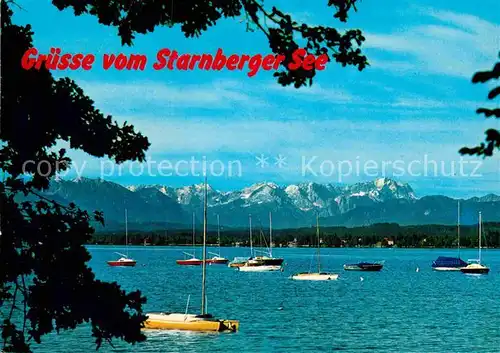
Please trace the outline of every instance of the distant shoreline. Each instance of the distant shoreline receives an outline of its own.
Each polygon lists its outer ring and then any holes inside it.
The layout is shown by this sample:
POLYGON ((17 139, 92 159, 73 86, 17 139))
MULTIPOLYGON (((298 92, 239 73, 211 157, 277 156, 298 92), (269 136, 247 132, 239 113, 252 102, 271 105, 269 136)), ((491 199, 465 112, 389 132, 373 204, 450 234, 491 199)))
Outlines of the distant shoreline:
MULTIPOLYGON (((320 232, 320 240, 323 248, 421 248, 425 249, 440 248, 471 248, 478 248, 478 231, 477 226, 460 226, 460 239, 457 238, 457 226, 441 225, 401 226, 393 223, 386 223, 354 228, 338 227, 321 227, 320 232)), ((202 241, 202 233, 197 231, 193 234, 192 229, 172 230, 166 230, 134 231, 129 229, 127 237, 129 245, 145 245, 182 246, 191 247, 195 244, 200 247, 202 241)), ((272 232, 273 248, 306 248, 317 247, 318 241, 315 227, 292 229, 277 229, 272 232)), ((220 239, 216 230, 209 229, 206 234, 208 243, 213 247, 218 245, 232 247, 250 247, 249 231, 245 229, 237 230, 224 230, 220 232, 220 239)), ((124 230, 113 232, 100 232, 92 235, 89 244, 123 246, 127 242, 124 230)), ((482 247, 487 248, 500 248, 500 223, 485 223, 483 229, 483 236, 482 247)), ((257 228, 252 236, 253 247, 260 247, 265 248, 269 246, 270 236, 268 232, 257 228)))
MULTIPOLYGON (((457 249, 457 247, 400 247, 396 246, 390 247, 362 246, 354 246, 334 247, 322 246, 321 249, 421 249, 425 250, 436 249, 457 249)), ((137 248, 138 247, 150 248, 151 247, 176 247, 193 248, 193 244, 179 244, 157 245, 153 245, 129 244, 129 246, 137 248)), ((278 247, 273 247, 273 249, 317 249, 312 246, 300 246, 292 247, 286 246, 278 247)), ((125 244, 105 244, 89 243, 84 246, 98 246, 121 247, 125 247, 125 244)), ((249 246, 243 246, 225 245, 220 248, 245 248, 249 249, 249 246)), ((477 247, 460 247, 460 250, 477 250, 477 247)), ((206 244, 207 248, 217 248, 219 244, 206 244)), ((495 249, 500 249, 500 247, 482 247, 482 250, 495 249)), ((202 245, 196 245, 195 248, 198 249, 202 248, 202 245)), ((256 248, 262 248, 260 247, 253 247, 256 248)))

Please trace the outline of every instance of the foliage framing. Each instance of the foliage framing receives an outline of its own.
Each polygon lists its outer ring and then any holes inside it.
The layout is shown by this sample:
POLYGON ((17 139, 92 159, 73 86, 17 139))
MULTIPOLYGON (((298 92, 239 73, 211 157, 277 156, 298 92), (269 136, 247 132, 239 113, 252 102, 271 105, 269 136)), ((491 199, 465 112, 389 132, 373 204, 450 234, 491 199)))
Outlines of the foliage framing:
MULTIPOLYGON (((485 133, 486 135, 485 142, 480 143, 480 145, 472 148, 464 147, 458 151, 463 155, 475 155, 489 157, 493 155, 495 149, 500 149, 500 131, 496 129, 488 129, 485 133)), ((497 62, 491 70, 481 71, 475 73, 472 79, 472 83, 485 83, 491 80, 498 80, 500 77, 500 62, 497 62)), ((483 114, 487 118, 493 117, 499 120, 500 116, 500 108, 489 109, 481 107, 476 110, 476 114, 483 114)), ((500 86, 497 86, 491 90, 488 95, 488 99, 493 100, 500 94, 500 86)), ((500 51, 499 56, 500 58, 500 51)))
MULTIPOLYGON (((89 241, 94 230, 89 225, 90 215, 73 205, 62 205, 42 197, 39 192, 48 188, 49 182, 56 172, 67 169, 70 162, 65 150, 52 151, 57 141, 68 141, 71 148, 80 149, 96 157, 110 157, 118 163, 128 160, 144 161, 144 153, 149 145, 147 138, 134 131, 134 127, 125 123, 122 127, 93 107, 93 103, 73 81, 66 78, 55 80, 47 69, 24 71, 20 64, 23 53, 32 46, 32 32, 30 26, 17 26, 10 21, 13 13, 6 2, 1 2, 2 26, 2 65, 1 88, 2 121, 1 128, 0 168, 4 172, 0 187, 1 217, 0 254, 0 327, 4 352, 30 352, 30 339, 40 344, 42 336, 53 331, 73 329, 79 324, 86 322, 90 324, 98 348, 104 342, 116 337, 131 343, 145 340, 140 328, 143 322, 142 305, 146 301, 139 291, 127 293, 116 283, 108 283, 97 280, 87 264, 91 257, 84 245, 89 241), (33 164, 23 165, 25 161, 46 161, 51 167, 39 174, 33 164), (24 178, 25 172, 32 176, 24 178)), ((92 218, 102 223, 102 214, 96 212, 92 218)))

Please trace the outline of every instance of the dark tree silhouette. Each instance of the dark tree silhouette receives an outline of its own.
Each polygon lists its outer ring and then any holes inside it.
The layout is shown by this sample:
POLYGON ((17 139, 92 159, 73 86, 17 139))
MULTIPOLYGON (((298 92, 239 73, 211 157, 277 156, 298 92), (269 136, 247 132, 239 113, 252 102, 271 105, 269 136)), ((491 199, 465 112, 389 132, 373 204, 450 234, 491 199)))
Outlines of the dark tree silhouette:
MULTIPOLYGON (((87 14, 95 15, 103 25, 117 27, 123 45, 131 45, 136 34, 145 34, 160 26, 171 26, 180 25, 186 37, 197 37, 222 18, 235 18, 245 16, 247 30, 251 31, 258 30, 265 34, 273 53, 286 56, 280 71, 273 74, 284 87, 293 83, 296 88, 312 83, 312 79, 316 74, 315 70, 289 70, 288 65, 292 60, 292 53, 300 47, 306 48, 308 52, 316 55, 327 54, 342 66, 353 65, 361 71, 368 65, 367 58, 361 54, 359 47, 365 39, 360 30, 348 30, 342 33, 335 28, 322 26, 312 26, 294 21, 291 16, 274 7, 270 10, 265 7, 262 0, 226 0, 210 1, 188 0, 146 0, 140 1, 118 0, 112 1, 90 0, 53 0, 53 4, 60 10, 72 7, 76 16, 87 14)), ((327 6, 334 9, 334 18, 346 23, 351 8, 356 10, 355 4, 357 0, 328 0, 327 6)))
MULTIPOLYGON (((0 322, 3 352, 30 352, 29 339, 39 343, 43 335, 56 330, 72 329, 84 322, 90 323, 98 347, 104 342, 116 337, 132 343, 146 339, 139 329, 145 318, 142 314, 142 304, 146 301, 139 291, 127 293, 116 283, 107 283, 97 280, 87 264, 91 256, 83 245, 89 241, 94 230, 89 225, 90 215, 73 205, 63 206, 38 196, 38 192, 47 188, 51 177, 57 172, 68 168, 70 161, 64 150, 53 151, 57 141, 68 141, 72 148, 80 149, 94 156, 112 158, 118 163, 128 160, 144 160, 144 153, 149 145, 147 138, 134 131, 133 126, 126 124, 121 126, 94 108, 92 100, 70 79, 55 80, 47 69, 24 71, 20 64, 23 53, 32 46, 32 33, 29 25, 24 27, 15 25, 11 22, 12 11, 6 2, 1 2, 2 29, 1 36, 2 66, 1 91, 2 122, 1 127, 0 167, 4 174, 0 189, 1 213, 0 258, 0 322), (43 161, 43 170, 37 171, 36 166, 43 161)), ((102 214, 96 213, 91 217, 103 223, 102 214)))
MULTIPOLYGON (((475 155, 487 157, 492 156, 495 150, 496 149, 500 149, 500 131, 496 129, 489 129, 485 132, 486 136, 485 141, 478 146, 472 148, 464 147, 458 151, 464 155, 475 155)), ((472 83, 485 83, 491 80, 498 80, 500 77, 500 62, 497 62, 494 66, 492 70, 480 71, 475 73, 472 79, 472 83)), ((500 116, 500 108, 488 109, 490 108, 478 108, 476 111, 477 114, 483 114, 487 118, 493 117, 499 120, 500 116)), ((500 94, 500 86, 497 86, 490 91, 488 95, 488 99, 493 100, 500 94)), ((500 58, 500 51, 499 56, 500 58)))
MULTIPOLYGON (((68 141, 71 148, 83 150, 93 156, 110 158, 119 163, 129 160, 144 161, 148 140, 126 123, 121 126, 95 108, 92 100, 69 78, 55 80, 47 69, 24 71, 20 65, 22 54, 33 45, 31 26, 17 26, 11 22, 12 11, 17 5, 12 1, 3 1, 1 5, 2 25, 1 39, 2 65, 1 88, 2 122, 0 134, 0 167, 4 174, 0 189, 2 211, 0 245, 0 309, 3 352, 30 352, 30 338, 40 344, 42 336, 55 330, 73 329, 84 321, 91 325, 98 349, 103 341, 119 338, 133 344, 146 339, 140 330, 144 319, 142 304, 146 301, 139 292, 125 293, 117 283, 107 283, 97 280, 87 264, 91 256, 84 246, 95 232, 88 223, 93 219, 103 223, 103 215, 97 212, 92 216, 73 205, 64 206, 42 197, 39 192, 45 190, 56 173, 67 169, 71 162, 64 149, 55 150, 56 141, 68 141)), ((267 9, 260 0, 224 0, 210 1, 188 0, 145 0, 141 1, 119 0, 52 0, 59 10, 72 7, 76 16, 87 14, 96 16, 101 24, 117 27, 123 45, 131 45, 136 34, 145 34, 160 26, 180 26, 187 37, 197 37, 222 18, 245 17, 247 30, 264 32, 273 53, 285 55, 281 71, 274 74, 280 84, 299 87, 311 84, 316 72, 303 70, 289 71, 292 52, 302 46, 315 55, 325 54, 343 66, 352 65, 362 70, 369 64, 359 48, 364 39, 360 30, 348 30, 342 33, 331 27, 313 26, 297 22, 277 8, 267 9)), ((334 18, 346 23, 349 11, 355 8, 356 0, 328 0, 327 6, 334 10, 334 18)))

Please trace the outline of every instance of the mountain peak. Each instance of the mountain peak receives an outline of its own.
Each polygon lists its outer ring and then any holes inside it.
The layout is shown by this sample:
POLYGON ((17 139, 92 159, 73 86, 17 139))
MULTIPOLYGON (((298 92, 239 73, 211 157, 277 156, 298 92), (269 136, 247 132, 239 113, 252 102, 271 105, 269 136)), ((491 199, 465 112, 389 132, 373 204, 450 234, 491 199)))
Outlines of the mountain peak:
MULTIPOLYGON (((456 222, 456 206, 457 200, 442 196, 430 196, 417 199, 410 185, 387 178, 380 178, 373 180, 344 186, 307 182, 279 186, 273 182, 260 182, 239 190, 221 192, 213 189, 209 184, 208 202, 210 223, 218 213, 225 225, 244 227, 248 225, 248 214, 251 213, 255 222, 265 223, 268 219, 268 213, 272 210, 274 223, 277 228, 307 226, 314 223, 317 214, 324 219, 321 224, 351 226, 390 221, 402 224, 450 224, 456 222)), ((203 184, 180 187, 173 187, 160 184, 150 185, 130 185, 126 187, 116 183, 97 179, 79 178, 78 181, 65 180, 53 181, 50 188, 44 195, 60 202, 73 202, 87 211, 103 210, 108 224, 115 222, 123 223, 123 208, 128 208, 131 223, 138 222, 151 226, 157 221, 164 225, 165 220, 190 226, 193 211, 199 219, 203 203, 203 184)), ((463 222, 476 222, 477 210, 484 210, 485 221, 500 220, 500 195, 489 194, 482 197, 463 200, 462 215, 463 222)))

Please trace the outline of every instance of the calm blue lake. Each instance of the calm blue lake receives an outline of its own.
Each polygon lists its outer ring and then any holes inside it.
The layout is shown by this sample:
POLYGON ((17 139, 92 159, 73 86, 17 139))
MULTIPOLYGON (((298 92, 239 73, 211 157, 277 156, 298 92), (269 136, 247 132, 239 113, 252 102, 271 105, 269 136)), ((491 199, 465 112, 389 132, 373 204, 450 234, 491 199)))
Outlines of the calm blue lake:
MULTIPOLYGON (((483 250, 483 262, 491 267, 490 274, 483 276, 470 276, 459 273, 433 272, 430 264, 438 255, 455 256, 457 250, 357 249, 322 249, 322 269, 340 273, 339 281, 328 282, 296 282, 287 278, 294 272, 307 271, 315 264, 313 257, 314 249, 296 249, 274 249, 273 255, 285 257, 286 267, 283 273, 245 273, 220 265, 209 265, 207 279, 208 311, 217 317, 240 320, 240 331, 234 334, 213 334, 174 332, 149 332, 147 341, 135 346, 128 346, 117 341, 114 349, 107 345, 100 349, 104 352, 311 352, 329 351, 365 352, 500 352, 500 250, 483 250), (378 273, 344 272, 341 267, 345 262, 372 261, 385 260, 385 268, 378 273)), ((117 258, 113 251, 125 252, 123 247, 90 246, 93 258, 90 264, 100 279, 119 282, 127 290, 139 289, 149 298, 145 310, 184 312, 188 295, 191 295, 190 312, 199 312, 201 297, 201 267, 176 266, 175 260, 183 257, 182 251, 189 249, 177 247, 129 247, 129 255, 138 261, 136 268, 114 268, 106 266, 106 261, 117 258)), ((32 346, 36 352, 90 352, 95 350, 89 328, 82 327, 75 331, 47 336, 41 346, 32 346)), ((228 258, 248 255, 247 248, 222 248, 222 255, 228 258)), ((477 258, 477 250, 462 250, 462 259, 477 258)))

